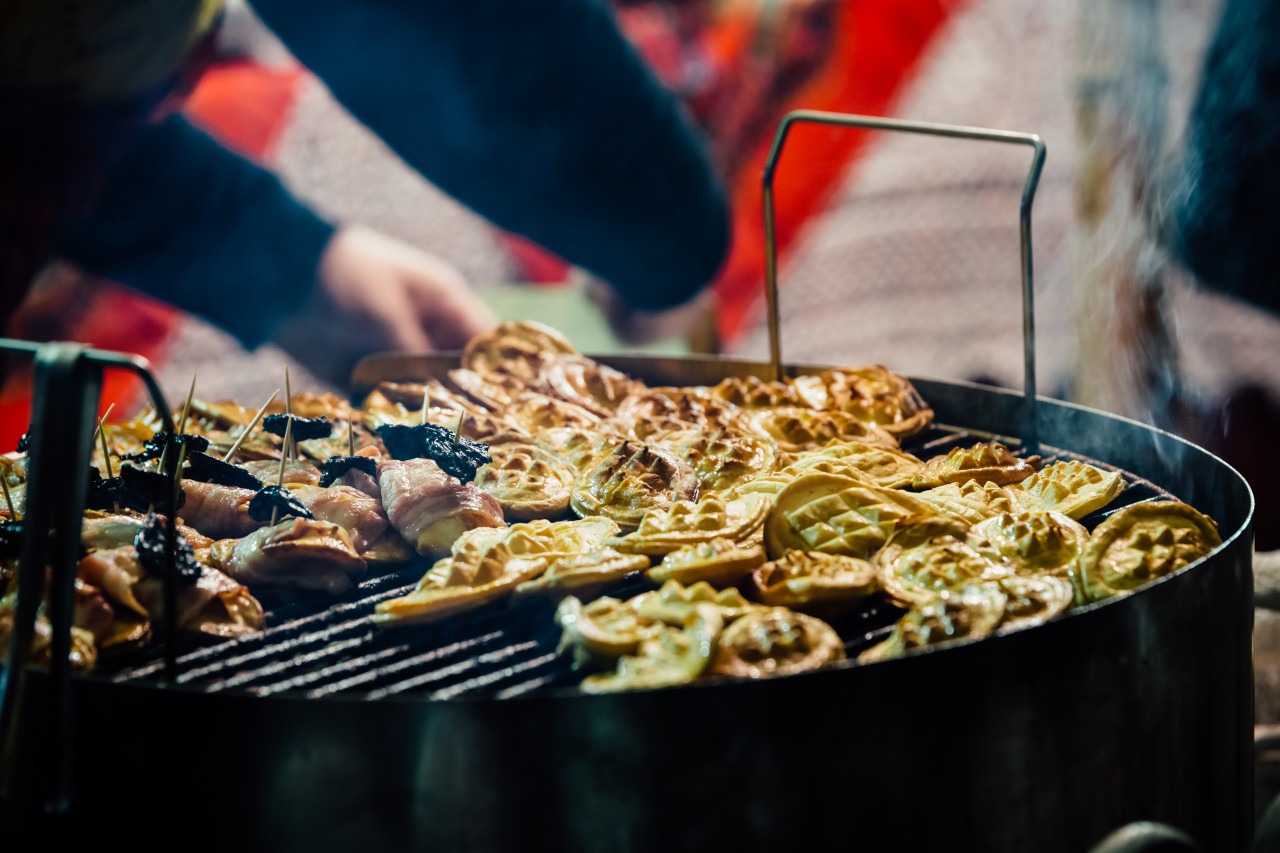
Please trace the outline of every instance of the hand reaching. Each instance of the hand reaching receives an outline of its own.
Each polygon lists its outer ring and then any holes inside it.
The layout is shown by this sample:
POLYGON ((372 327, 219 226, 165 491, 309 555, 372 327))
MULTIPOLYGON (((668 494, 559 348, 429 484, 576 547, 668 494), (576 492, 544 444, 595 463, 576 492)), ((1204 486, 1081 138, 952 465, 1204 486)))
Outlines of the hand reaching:
POLYGON ((494 317, 469 288, 462 276, 445 262, 414 247, 358 225, 337 231, 322 256, 311 299, 277 325, 272 337, 318 377, 344 386, 356 362, 366 354, 386 350, 420 352, 461 347, 471 336, 493 325, 494 317))

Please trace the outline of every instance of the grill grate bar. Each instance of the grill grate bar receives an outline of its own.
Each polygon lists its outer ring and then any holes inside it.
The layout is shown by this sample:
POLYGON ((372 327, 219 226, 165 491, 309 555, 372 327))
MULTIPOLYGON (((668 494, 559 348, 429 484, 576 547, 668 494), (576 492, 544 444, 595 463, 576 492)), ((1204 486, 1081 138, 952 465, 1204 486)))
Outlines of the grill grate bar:
MULTIPOLYGON (((441 700, 450 699, 462 694, 491 686, 497 683, 553 663, 560 657, 557 653, 552 652, 523 663, 515 665, 468 680, 452 687, 439 690, 431 694, 430 698, 441 700)), ((536 648, 536 644, 531 643, 530 646, 536 648)))
POLYGON ((356 674, 335 683, 311 690, 306 695, 312 699, 365 686, 369 684, 440 659, 449 658, 478 646, 483 647, 502 637, 502 632, 494 632, 485 635, 464 640, 398 661, 392 664, 356 674))
POLYGON ((545 687, 553 686, 561 680, 554 676, 545 676, 528 681, 524 681, 494 693, 494 699, 506 699, 526 694, 545 687))
POLYGON ((365 671, 371 670, 382 661, 402 655, 410 648, 404 645, 390 647, 374 653, 343 661, 337 664, 303 673, 267 686, 255 688, 254 692, 261 696, 270 695, 288 690, 300 689, 332 678, 355 669, 365 671))
POLYGON ((368 627, 369 617, 364 615, 358 619, 318 632, 291 638, 282 642, 276 642, 244 654, 213 663, 204 667, 195 668, 182 672, 177 679, 179 683, 188 683, 204 678, 216 677, 218 673, 228 669, 242 668, 246 665, 282 654, 296 652, 307 647, 330 642, 346 634, 368 627))
MULTIPOLYGON (((297 633, 314 625, 333 620, 353 611, 362 611, 361 621, 367 620, 368 614, 362 612, 376 603, 407 594, 413 586, 398 585, 394 588, 359 600, 333 605, 319 612, 266 628, 258 633, 194 650, 178 658, 178 665, 182 667, 219 658, 236 661, 242 657, 234 653, 248 648, 275 646, 282 642, 282 638, 297 633)), ((127 681, 159 675, 164 666, 163 660, 154 660, 147 663, 122 670, 112 678, 116 681, 127 681)), ((279 609, 271 609, 268 613, 268 622, 278 618, 279 609)), ((205 670, 212 673, 218 667, 206 666, 205 670)))
POLYGON ((497 651, 484 654, 460 662, 449 667, 420 675, 410 679, 367 693, 369 700, 377 700, 415 688, 447 679, 470 671, 480 666, 486 666, 503 661, 512 656, 538 646, 537 641, 527 641, 497 651))
POLYGON ((289 660, 276 663, 261 669, 248 671, 211 683, 208 687, 209 692, 215 692, 225 689, 249 685, 254 682, 294 668, 309 666, 360 647, 365 638, 357 637, 346 641, 328 644, 323 648, 306 654, 291 656, 289 660))

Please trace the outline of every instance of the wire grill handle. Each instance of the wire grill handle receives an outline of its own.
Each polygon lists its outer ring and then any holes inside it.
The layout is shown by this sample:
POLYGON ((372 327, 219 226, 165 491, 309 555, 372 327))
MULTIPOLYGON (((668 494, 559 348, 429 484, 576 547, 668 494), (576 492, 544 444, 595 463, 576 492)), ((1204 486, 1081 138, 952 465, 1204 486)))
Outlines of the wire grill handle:
POLYGON ((1036 388, 1031 209, 1046 153, 1044 141, 1036 134, 809 110, 799 110, 788 113, 779 124, 762 176, 765 237, 766 289, 772 380, 781 380, 783 373, 780 342, 777 273, 777 248, 774 215, 773 188, 774 177, 783 146, 792 126, 803 123, 888 131, 995 142, 1030 146, 1034 152, 1022 195, 1020 210, 1020 224, 1024 358, 1024 405, 1022 437, 1023 447, 1034 453, 1038 448, 1038 425, 1036 413, 1036 388))
MULTIPOLYGON (((0 338, 0 350, 34 354, 32 409, 26 511, 24 516, 18 592, 8 658, 0 676, 0 802, 18 809, 34 806, 54 815, 69 810, 72 798, 73 724, 71 713, 69 660, 75 584, 80 554, 80 532, 87 495, 87 477, 104 368, 122 368, 138 374, 170 435, 175 428, 168 407, 145 358, 90 349, 81 344, 56 342, 43 345, 0 338), (49 690, 44 708, 35 706, 40 697, 30 696, 29 659, 37 613, 45 588, 45 572, 32 570, 32 566, 50 567, 48 614, 52 628, 49 690)), ((166 660, 171 678, 176 670, 173 624, 175 611, 175 575, 171 552, 164 585, 166 608, 166 660)), ((168 506, 170 552, 173 544, 174 507, 168 506)))

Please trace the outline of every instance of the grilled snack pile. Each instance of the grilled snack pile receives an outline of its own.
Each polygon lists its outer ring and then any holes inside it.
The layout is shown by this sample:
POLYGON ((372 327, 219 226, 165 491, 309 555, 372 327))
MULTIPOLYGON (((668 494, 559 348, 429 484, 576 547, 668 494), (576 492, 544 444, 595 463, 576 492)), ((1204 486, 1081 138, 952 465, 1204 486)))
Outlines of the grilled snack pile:
MULTIPOLYGON (((233 403, 194 403, 188 431, 208 439, 207 453, 190 447, 179 514, 193 560, 182 624, 187 631, 227 637, 261 628, 262 610, 249 590, 289 587, 341 593, 373 566, 403 563, 415 553, 435 561, 411 593, 376 605, 375 624, 396 625, 436 620, 510 596, 554 595, 565 649, 599 671, 583 680, 583 690, 610 691, 677 684, 708 676, 760 677, 803 671, 845 658, 845 644, 830 623, 873 599, 904 611, 887 640, 861 655, 866 660, 889 658, 919 647, 1035 625, 1083 604, 1126 592, 1204 556, 1221 543, 1213 522, 1183 503, 1145 503, 1117 511, 1090 534, 1078 521, 1112 501, 1125 486, 1118 474, 1072 460, 1043 465, 993 441, 922 461, 900 446, 929 425, 934 415, 908 381, 882 367, 833 370, 778 382, 729 378, 712 387, 650 387, 581 355, 555 329, 520 321, 503 325, 470 341, 456 370, 428 383, 384 383, 356 409, 338 398, 297 395, 273 431, 249 430, 254 413, 233 403), (601 594, 622 578, 643 570, 658 588, 623 601, 601 594), (298 430, 297 456, 282 463, 284 425, 298 430), (238 440, 237 459, 222 458, 238 440)), ((117 492, 101 489, 103 503, 85 522, 81 622, 103 650, 144 641, 156 616, 155 580, 133 541, 147 515, 112 503, 117 492)), ((133 454, 137 470, 155 469, 162 445, 149 418, 108 428, 110 458, 94 457, 100 480, 133 454)), ((2 469, 20 507, 25 475, 20 454, 9 454, 2 469)), ((11 559, 0 569, 0 597, 17 574, 11 559)))

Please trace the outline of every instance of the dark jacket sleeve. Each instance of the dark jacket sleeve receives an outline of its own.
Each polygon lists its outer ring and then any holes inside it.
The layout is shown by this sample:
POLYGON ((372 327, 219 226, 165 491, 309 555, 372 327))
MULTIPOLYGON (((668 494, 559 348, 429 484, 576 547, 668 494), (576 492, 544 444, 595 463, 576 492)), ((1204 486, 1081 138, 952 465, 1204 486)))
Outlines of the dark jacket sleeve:
POLYGON ((127 284, 208 318, 253 347, 267 338, 280 318, 294 309, 311 292, 320 258, 334 228, 293 198, 276 177, 225 148, 178 115, 157 126, 145 126, 120 163, 111 170, 88 217, 65 223, 55 237, 55 252, 95 274, 127 284))
POLYGON ((675 98, 665 90, 617 29, 610 8, 601 0, 254 0, 254 9, 305 65, 325 81, 337 99, 433 183, 501 227, 522 234, 610 282, 635 308, 660 309, 684 302, 713 277, 729 244, 727 204, 701 139, 675 98))
POLYGON ((1280 265, 1280 86, 1280 5, 1270 0, 1227 0, 1206 60, 1199 89, 1190 118, 1183 188, 1176 210, 1176 246, 1182 258, 1201 282, 1280 314, 1280 288, 1275 284, 1280 265))

